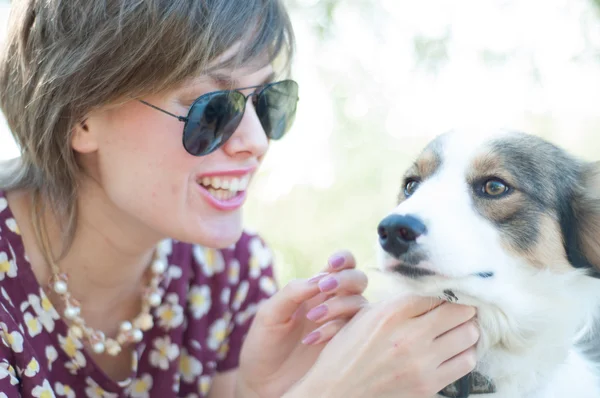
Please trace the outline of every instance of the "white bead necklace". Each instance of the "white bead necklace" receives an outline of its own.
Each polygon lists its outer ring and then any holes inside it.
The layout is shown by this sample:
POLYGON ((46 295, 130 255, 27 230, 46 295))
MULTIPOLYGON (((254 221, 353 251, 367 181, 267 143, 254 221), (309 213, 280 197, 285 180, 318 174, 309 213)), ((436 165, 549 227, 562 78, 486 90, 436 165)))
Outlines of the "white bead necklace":
POLYGON ((116 356, 121 352, 124 345, 141 341, 143 337, 143 333, 153 327, 153 320, 150 310, 160 304, 162 300, 161 291, 158 287, 167 268, 166 258, 161 258, 158 248, 154 255, 151 267, 152 276, 142 296, 142 305, 141 312, 131 321, 123 321, 120 325, 118 335, 114 338, 107 338, 103 332, 87 326, 84 319, 80 316, 81 310, 80 304, 71 294, 68 289, 68 276, 60 271, 57 265, 52 260, 50 264, 52 275, 49 282, 50 289, 58 295, 64 306, 63 316, 70 321, 69 333, 79 339, 84 338, 88 340, 93 351, 98 354, 106 353, 112 356, 116 356))

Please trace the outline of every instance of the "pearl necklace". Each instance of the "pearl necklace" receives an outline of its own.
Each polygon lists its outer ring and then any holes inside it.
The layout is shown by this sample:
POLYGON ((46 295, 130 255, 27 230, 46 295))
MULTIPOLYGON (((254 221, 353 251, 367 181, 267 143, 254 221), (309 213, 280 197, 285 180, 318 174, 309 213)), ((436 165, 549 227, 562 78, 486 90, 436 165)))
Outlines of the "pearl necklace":
POLYGON ((78 339, 84 338, 88 340, 93 351, 98 354, 107 353, 112 356, 116 356, 122 351, 122 347, 127 344, 140 342, 143 338, 143 332, 151 329, 154 324, 150 309, 159 305, 162 300, 161 288, 158 287, 167 268, 166 258, 161 258, 159 248, 154 255, 151 267, 152 276, 142 296, 142 305, 141 312, 132 320, 123 321, 120 325, 118 335, 114 338, 107 338, 103 332, 87 326, 84 319, 80 316, 81 310, 80 304, 70 293, 68 289, 68 275, 61 272, 57 265, 52 261, 50 265, 52 273, 49 283, 50 289, 56 293, 64 304, 63 316, 70 321, 69 332, 72 336, 78 339))

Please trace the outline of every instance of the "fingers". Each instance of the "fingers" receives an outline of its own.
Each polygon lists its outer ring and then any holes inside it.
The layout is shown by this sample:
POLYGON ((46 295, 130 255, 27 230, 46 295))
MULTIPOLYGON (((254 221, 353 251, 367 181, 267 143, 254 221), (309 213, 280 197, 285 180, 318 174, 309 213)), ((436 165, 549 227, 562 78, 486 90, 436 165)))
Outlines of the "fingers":
POLYGON ((324 324, 320 327, 307 335, 302 341, 303 344, 308 345, 314 345, 326 342, 336 335, 348 321, 347 319, 334 319, 324 324))
POLYGON ((365 290, 368 284, 368 279, 365 273, 359 270, 353 269, 345 269, 338 272, 329 274, 330 275, 325 276, 318 282, 318 286, 321 291, 328 294, 342 293, 349 294, 362 294, 365 290))
POLYGON ((311 309, 305 316, 310 320, 319 323, 323 323, 336 318, 350 318, 366 305, 367 301, 365 298, 359 295, 353 295, 351 296, 336 296, 326 301, 326 302, 311 309))
POLYGON ((324 275, 320 274, 310 279, 295 280, 290 282, 274 295, 263 303, 260 307, 256 315, 256 319, 261 321, 266 325, 273 325, 287 323, 298 310, 300 309, 304 302, 319 294, 318 282, 324 275))
POLYGON ((429 297, 412 296, 402 295, 389 300, 384 301, 379 307, 379 311, 398 320, 403 319, 417 318, 434 310, 446 302, 440 299, 429 297))
POLYGON ((328 260, 328 264, 324 270, 324 272, 336 272, 345 269, 351 269, 356 267, 356 261, 354 257, 350 252, 346 250, 342 250, 333 254, 328 260))
POLYGON ((474 370, 477 362, 476 349, 472 347, 441 364, 435 372, 436 374, 436 383, 438 387, 438 391, 474 370))
POLYGON ((427 327, 424 326, 428 338, 434 339, 472 319, 476 313, 476 309, 473 307, 444 302, 444 304, 439 306, 430 312, 426 314, 419 320, 423 325, 427 324, 427 327))
POLYGON ((477 343, 480 335, 479 330, 474 321, 468 321, 451 330, 434 340, 432 353, 434 353, 436 361, 441 364, 469 349, 477 343))
POLYGON ((315 297, 319 294, 334 295, 342 294, 347 295, 361 294, 367 287, 368 281, 365 273, 355 269, 356 261, 349 251, 341 251, 330 257, 325 271, 307 280, 296 280, 289 283, 262 305, 255 318, 269 325, 287 323, 303 307, 303 303, 315 297))

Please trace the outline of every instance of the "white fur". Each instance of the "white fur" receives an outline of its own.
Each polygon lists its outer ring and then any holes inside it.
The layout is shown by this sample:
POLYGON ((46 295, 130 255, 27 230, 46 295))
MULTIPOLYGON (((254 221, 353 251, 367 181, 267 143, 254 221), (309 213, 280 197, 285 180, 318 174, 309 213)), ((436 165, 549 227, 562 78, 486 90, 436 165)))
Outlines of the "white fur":
MULTIPOLYGON (((552 272, 552 264, 545 270, 535 269, 523 259, 504 250, 500 242, 500 235, 494 224, 475 212, 465 178, 472 160, 482 149, 487 136, 472 137, 453 133, 443 140, 443 165, 434 176, 422 183, 413 195, 394 209, 393 213, 417 215, 428 227, 427 235, 419 238, 418 244, 427 248, 430 261, 422 265, 447 277, 430 277, 413 280, 398 275, 396 292, 411 293, 425 296, 442 297, 445 289, 451 289, 462 304, 475 305, 478 309, 478 320, 482 334, 478 346, 478 361, 477 370, 492 379, 497 389, 496 394, 476 395, 472 397, 515 398, 600 398, 600 375, 597 369, 580 354, 574 344, 579 336, 586 332, 600 303, 600 281, 585 276, 578 270, 566 273, 552 272), (494 272, 494 277, 485 279, 471 275, 478 272, 494 272)), ((392 260, 381 251, 382 268, 392 260)))

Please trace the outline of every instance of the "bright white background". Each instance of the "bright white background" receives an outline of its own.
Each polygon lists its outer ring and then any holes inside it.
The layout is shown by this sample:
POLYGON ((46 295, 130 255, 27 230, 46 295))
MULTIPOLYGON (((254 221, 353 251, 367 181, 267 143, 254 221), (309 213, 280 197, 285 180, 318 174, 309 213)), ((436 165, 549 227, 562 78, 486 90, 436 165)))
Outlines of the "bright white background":
MULTIPOLYGON (((247 212, 249 224, 260 231, 276 251, 280 280, 306 275, 321 268, 330 252, 341 247, 351 248, 364 266, 372 266, 376 224, 393 203, 403 169, 420 148, 435 135, 455 126, 501 126, 519 129, 543 136, 585 158, 600 160, 600 116, 600 14, 590 0, 470 0, 449 2, 442 0, 401 1, 395 0, 355 0, 333 1, 298 0, 289 2, 298 41, 294 75, 301 85, 301 100, 296 125, 286 139, 273 145, 263 168, 247 212)), ((4 124, 0 119, 0 159, 17 156, 18 152, 4 124)), ((0 28, 5 29, 9 3, 0 0, 0 28)))

